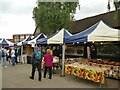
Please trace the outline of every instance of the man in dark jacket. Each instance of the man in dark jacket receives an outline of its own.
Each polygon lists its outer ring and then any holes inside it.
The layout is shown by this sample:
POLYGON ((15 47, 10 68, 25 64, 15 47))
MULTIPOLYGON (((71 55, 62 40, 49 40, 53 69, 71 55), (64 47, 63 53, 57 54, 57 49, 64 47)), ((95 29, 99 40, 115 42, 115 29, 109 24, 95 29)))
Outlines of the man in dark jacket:
POLYGON ((0 44, 0 59, 1 61, 2 53, 2 44, 0 44))
POLYGON ((34 79, 34 76, 36 68, 38 69, 38 80, 41 81, 41 76, 42 78, 41 71, 41 66, 42 58, 42 54, 40 50, 40 48, 36 47, 35 46, 35 50, 32 55, 32 72, 30 78, 30 79, 34 79))
POLYGON ((15 63, 18 64, 17 57, 18 55, 17 48, 15 48, 15 63))

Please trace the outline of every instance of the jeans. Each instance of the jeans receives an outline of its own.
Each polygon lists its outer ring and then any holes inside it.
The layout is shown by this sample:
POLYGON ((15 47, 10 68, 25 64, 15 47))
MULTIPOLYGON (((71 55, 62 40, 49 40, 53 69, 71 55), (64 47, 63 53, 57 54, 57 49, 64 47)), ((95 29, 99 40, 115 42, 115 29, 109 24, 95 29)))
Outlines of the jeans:
POLYGON ((38 61, 38 63, 32 63, 32 71, 31 75, 33 76, 30 77, 34 78, 36 67, 38 70, 38 78, 40 81, 42 76, 41 71, 41 62, 38 61))
POLYGON ((12 66, 15 66, 15 57, 11 57, 12 62, 11 60, 12 63, 12 66))
POLYGON ((6 66, 6 57, 1 57, 2 62, 2 66, 6 66))

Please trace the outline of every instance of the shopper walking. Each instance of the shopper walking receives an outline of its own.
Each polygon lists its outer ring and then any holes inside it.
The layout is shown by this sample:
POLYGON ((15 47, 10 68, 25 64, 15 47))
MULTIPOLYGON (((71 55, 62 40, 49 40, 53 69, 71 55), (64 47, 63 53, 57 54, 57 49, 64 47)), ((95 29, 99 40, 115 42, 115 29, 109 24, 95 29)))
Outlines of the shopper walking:
POLYGON ((2 50, 2 56, 1 61, 2 59, 2 65, 3 67, 7 67, 6 64, 6 50, 3 46, 1 52, 2 50))
POLYGON ((15 66, 15 52, 14 47, 10 48, 12 49, 11 52, 11 58, 12 66, 15 66))
POLYGON ((19 48, 18 51, 19 62, 22 63, 21 56, 21 48, 19 48))
POLYGON ((2 45, 0 43, 0 61, 2 57, 2 45))
POLYGON ((32 55, 32 72, 30 78, 30 79, 34 79, 35 71, 37 67, 38 71, 38 80, 41 81, 41 76, 42 78, 41 71, 41 66, 42 58, 42 54, 40 50, 40 48, 36 47, 35 46, 35 50, 32 55))
POLYGON ((52 79, 52 69, 53 63, 52 65, 53 57, 50 53, 51 53, 50 49, 47 49, 47 52, 44 56, 45 67, 44 72, 44 78, 46 78, 47 69, 49 69, 49 79, 52 79))
POLYGON ((15 63, 18 64, 17 58, 18 56, 18 52, 16 47, 15 50, 15 63))
POLYGON ((11 57, 10 53, 10 49, 8 47, 7 52, 7 56, 6 54, 7 60, 9 63, 10 64, 11 64, 11 60, 10 62, 11 57))

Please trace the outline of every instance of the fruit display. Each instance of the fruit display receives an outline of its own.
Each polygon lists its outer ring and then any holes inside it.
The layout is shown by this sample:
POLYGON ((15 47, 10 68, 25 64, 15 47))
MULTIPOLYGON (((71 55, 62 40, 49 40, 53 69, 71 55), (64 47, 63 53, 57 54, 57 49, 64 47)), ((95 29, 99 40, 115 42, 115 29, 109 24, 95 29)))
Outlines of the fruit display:
POLYGON ((105 77, 115 78, 116 79, 120 79, 120 62, 113 62, 101 60, 97 60, 99 61, 97 63, 93 63, 93 59, 92 61, 88 61, 90 64, 91 62, 92 67, 93 66, 103 67, 101 68, 106 67, 107 69, 107 71, 105 71, 105 77), (99 64, 100 63, 102 64, 99 64))
POLYGON ((70 74, 74 74, 72 72, 74 71, 74 67, 69 65, 65 65, 65 73, 70 74))
POLYGON ((104 72, 108 69, 106 68, 102 68, 94 66, 84 65, 86 64, 80 64, 76 62, 72 64, 66 64, 65 67, 65 72, 68 74, 72 74, 79 77, 86 79, 91 80, 95 82, 98 82, 104 84, 104 72))
MULTIPOLYGON (((89 60, 82 58, 75 58, 74 60, 70 60, 68 59, 65 64, 72 64, 74 67, 74 65, 78 67, 79 65, 77 64, 80 64, 81 67, 80 68, 84 65, 91 66, 95 67, 93 68, 97 67, 101 69, 102 71, 102 68, 106 68, 108 69, 104 71, 105 78, 106 77, 115 78, 116 79, 120 79, 120 62, 114 62, 106 61, 101 59, 93 60, 89 60), (75 63, 76 62, 78 63, 75 63)), ((80 73, 79 74, 79 75, 75 73, 74 74, 81 77, 83 76, 83 74, 82 70, 79 70, 79 72, 82 72, 80 73)), ((78 71, 77 68, 75 72, 77 72, 78 71)))

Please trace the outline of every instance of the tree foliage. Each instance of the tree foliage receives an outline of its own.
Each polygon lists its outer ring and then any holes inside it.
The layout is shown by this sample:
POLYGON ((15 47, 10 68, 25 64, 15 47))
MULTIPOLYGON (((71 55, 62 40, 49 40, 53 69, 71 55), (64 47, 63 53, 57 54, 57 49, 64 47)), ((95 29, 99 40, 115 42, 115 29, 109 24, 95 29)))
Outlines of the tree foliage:
POLYGON ((33 17, 35 21, 36 25, 41 31, 41 32, 46 34, 49 35, 53 34, 54 33, 64 27, 65 28, 69 30, 70 30, 70 23, 69 25, 70 19, 71 21, 74 17, 73 14, 75 13, 76 9, 76 8, 78 4, 77 2, 63 2, 65 3, 61 2, 38 2, 37 5, 38 6, 34 8, 33 13, 33 17))
POLYGON ((120 1, 116 2, 114 2, 115 9, 118 10, 120 7, 120 1))

